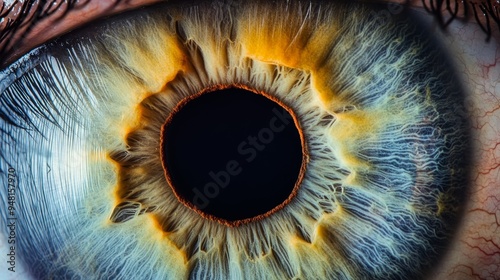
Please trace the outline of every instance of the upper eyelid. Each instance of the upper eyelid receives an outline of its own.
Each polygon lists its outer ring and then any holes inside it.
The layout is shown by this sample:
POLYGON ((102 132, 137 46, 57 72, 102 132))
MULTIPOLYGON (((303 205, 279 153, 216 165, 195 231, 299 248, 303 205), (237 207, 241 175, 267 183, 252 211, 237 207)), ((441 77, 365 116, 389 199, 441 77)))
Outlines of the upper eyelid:
POLYGON ((59 9, 63 9, 62 16, 66 15, 74 6, 74 0, 64 1, 59 2, 55 1, 45 2, 45 6, 39 2, 26 1, 20 2, 16 0, 9 3, 4 1, 0 9, 0 24, 2 24, 0 31, 0 55, 1 53, 0 59, 2 59, 5 52, 10 46, 15 48, 16 44, 10 45, 14 37, 19 31, 24 29, 27 31, 31 30, 38 21, 51 15, 59 9))
MULTIPOLYGON (((83 9, 93 1, 94 7, 91 8, 100 12, 109 12, 121 3, 130 1, 116 0, 101 1, 87 0, 82 1, 76 0, 54 0, 42 2, 37 0, 27 1, 14 0, 9 3, 3 1, 0 7, 0 68, 6 66, 6 62, 13 62, 7 60, 12 56, 20 56, 30 50, 28 49, 21 53, 16 53, 17 49, 26 43, 25 36, 38 26, 40 22, 47 20, 56 21, 61 20, 62 24, 67 24, 63 20, 73 11, 83 9)), ((34 48, 38 44, 29 46, 29 48, 34 48)))
MULTIPOLYGON (((10 3, 3 1, 0 10, 0 68, 4 68, 10 59, 15 59, 24 53, 14 53, 19 46, 23 44, 23 35, 19 36, 18 32, 25 32, 24 35, 35 27, 40 21, 51 17, 55 17, 61 19, 67 16, 72 10, 77 9, 89 4, 92 0, 79 1, 77 0, 48 1, 41 5, 39 1, 23 1, 15 0, 10 3), (18 36, 22 39, 16 41, 14 36, 18 36), (12 13, 17 13, 16 17, 12 18, 12 13)), ((500 28, 500 4, 496 2, 486 1, 479 3, 475 3, 470 0, 466 0, 462 2, 458 0, 451 1, 421 0, 420 5, 435 17, 439 24, 445 28, 447 24, 458 18, 475 19, 481 28, 486 33, 487 41, 495 30, 492 25, 500 28), (454 15, 456 5, 466 7, 463 11, 459 11, 454 15), (478 15, 478 11, 482 11, 482 16, 478 15)), ((415 6, 415 1, 408 0, 396 0, 392 1, 384 0, 357 0, 361 2, 374 3, 399 3, 405 6, 415 6)), ((120 4, 123 0, 110 0, 112 9, 120 4)), ((233 3, 236 0, 220 0, 233 3)), ((160 2, 154 0, 150 0, 150 2, 160 2)), ((35 45, 27 47, 32 49, 35 45)), ((131 1, 124 1, 127 4, 131 1)), ((30 51, 28 49, 23 52, 30 51)))

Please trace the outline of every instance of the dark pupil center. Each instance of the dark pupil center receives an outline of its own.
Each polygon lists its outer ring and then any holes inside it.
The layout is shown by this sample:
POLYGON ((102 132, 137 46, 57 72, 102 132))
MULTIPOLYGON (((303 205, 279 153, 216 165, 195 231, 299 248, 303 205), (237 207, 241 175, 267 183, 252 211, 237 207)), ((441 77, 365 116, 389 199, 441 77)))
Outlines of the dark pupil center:
POLYGON ((292 117, 282 106, 266 97, 248 90, 239 88, 228 88, 204 93, 188 101, 184 101, 169 118, 163 128, 162 156, 168 179, 174 191, 180 200, 204 214, 216 219, 220 219, 231 222, 252 218, 267 214, 290 198, 296 186, 302 164, 302 147, 300 135, 292 117))

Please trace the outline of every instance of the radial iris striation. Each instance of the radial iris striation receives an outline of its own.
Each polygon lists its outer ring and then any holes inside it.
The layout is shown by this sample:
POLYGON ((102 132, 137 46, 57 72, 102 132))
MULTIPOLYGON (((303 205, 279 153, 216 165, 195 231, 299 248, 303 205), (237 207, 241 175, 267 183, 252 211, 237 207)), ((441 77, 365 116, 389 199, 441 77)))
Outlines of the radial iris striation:
MULTIPOLYGON (((29 56, 30 64, 20 74, 15 65, 2 73, 0 102, 1 170, 17 169, 19 188, 16 194, 18 222, 18 252, 36 276, 44 278, 76 277, 140 279, 411 279, 422 276, 439 257, 459 215, 461 196, 465 188, 468 143, 466 119, 460 87, 440 49, 408 19, 394 17, 382 23, 371 18, 374 6, 338 3, 324 4, 290 1, 256 2, 231 5, 213 3, 177 5, 164 4, 112 19, 98 27, 89 28, 45 46, 29 56), (263 218, 230 223, 202 214, 194 203, 179 200, 167 180, 161 157, 162 127, 179 102, 208 89, 233 85, 264 93, 293 111, 303 142, 303 174, 294 194, 284 206, 263 218)), ((2 223, 7 223, 7 214, 2 207, 2 223)), ((2 188, 0 195, 6 200, 8 195, 2 188)))

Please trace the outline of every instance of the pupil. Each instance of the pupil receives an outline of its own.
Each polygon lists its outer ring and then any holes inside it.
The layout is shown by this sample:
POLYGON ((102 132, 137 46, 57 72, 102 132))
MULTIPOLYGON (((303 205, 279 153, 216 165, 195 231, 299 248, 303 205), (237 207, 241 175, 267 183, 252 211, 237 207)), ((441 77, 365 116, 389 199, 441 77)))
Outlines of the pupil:
POLYGON ((293 117, 284 107, 263 95, 243 88, 232 87, 208 91, 182 101, 168 118, 162 129, 162 159, 167 179, 179 200, 204 216, 230 224, 237 224, 242 221, 263 218, 284 206, 294 195, 300 183, 304 169, 302 139, 293 117))

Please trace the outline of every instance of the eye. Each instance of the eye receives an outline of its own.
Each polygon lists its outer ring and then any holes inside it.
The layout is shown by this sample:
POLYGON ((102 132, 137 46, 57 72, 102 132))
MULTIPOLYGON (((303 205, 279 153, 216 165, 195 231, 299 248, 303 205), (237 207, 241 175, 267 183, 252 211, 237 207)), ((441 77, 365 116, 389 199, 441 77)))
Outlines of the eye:
MULTIPOLYGON (((286 64, 282 70, 285 71, 290 71, 286 73, 288 73, 292 76, 295 72, 291 70, 287 70, 288 68, 293 68, 293 66, 297 66, 295 61, 293 60, 301 54, 297 54, 297 56, 283 57, 278 57, 280 56, 279 52, 278 54, 268 55, 268 53, 261 50, 257 44, 253 49, 249 50, 251 51, 249 52, 253 54, 253 58, 257 58, 255 63, 259 63, 259 61, 262 61, 267 63, 276 64, 286 64), (285 61, 285 63, 282 62, 285 61)), ((465 245, 473 244, 472 245, 472 247, 475 245, 479 244, 478 246, 483 244, 490 245, 494 245, 495 243, 493 239, 491 239, 493 241, 489 241, 490 239, 486 238, 482 241, 487 241, 485 242, 480 241, 482 240, 480 236, 471 236, 471 238, 466 241, 471 241, 470 242, 466 242, 462 242, 462 244, 468 243, 465 245), (469 243, 472 242, 476 242, 478 243, 469 243)), ((481 204, 480 208, 479 207, 473 208, 467 208, 470 209, 477 209, 475 210, 477 211, 469 211, 472 213, 486 216, 486 218, 491 218, 492 215, 489 215, 489 213, 493 213, 493 217, 496 212, 491 209, 486 210, 481 204), (485 209, 484 211, 482 210, 477 210, 478 209, 485 209)), ((478 263, 470 263, 472 264, 468 264, 459 266, 460 270, 461 269, 459 273, 464 273, 464 276, 475 268, 478 263), (471 269, 472 270, 468 271, 467 271, 470 267, 471 269)), ((345 114, 349 114, 354 110, 356 110, 356 108, 345 106, 346 110, 345 114)), ((487 117, 494 116, 494 110, 485 110, 488 112, 493 112, 488 114, 489 113, 483 114, 487 117)), ((482 139, 484 139, 489 140, 485 137, 488 135, 481 135, 481 133, 478 133, 473 135, 479 138, 475 138, 477 139, 481 139, 479 137, 484 136, 482 139)), ((483 168, 481 167, 477 167, 480 165, 475 165, 475 167, 479 169, 473 171, 478 173, 475 174, 483 174, 482 170, 478 168, 483 168)), ((471 100, 471 102, 476 102, 472 104, 475 106, 472 108, 477 108, 482 107, 476 104, 480 101, 475 100, 471 100)), ((498 179, 498 175, 493 175, 492 180, 493 186, 496 181, 493 179, 498 179)), ((484 173, 487 175, 483 175, 477 177, 481 177, 481 179, 486 179, 489 177, 485 176, 491 174, 489 173, 484 173)), ((474 186, 473 189, 472 193, 477 194, 479 194, 479 192, 474 186)), ((132 206, 128 207, 129 206, 123 208, 125 209, 130 209, 133 211, 134 207, 134 203, 132 206)), ((456 251, 460 253, 465 252, 470 252, 473 248, 468 248, 467 251, 456 251)), ((90 207, 93 211, 100 211, 103 209, 98 209, 90 207)), ((80 100, 80 102, 92 102, 92 100, 80 100)), ((76 166, 75 169, 78 170, 83 170, 80 166, 76 166)), ((43 173, 45 172, 41 172, 39 177, 43 178, 43 173)), ((53 172, 55 171, 53 165, 50 171, 53 172)), ((107 205, 108 204, 104 203, 99 206, 104 207, 108 207, 102 205, 107 205)), ((474 112, 472 113, 476 113, 479 116, 483 116, 484 119, 484 115, 474 112)), ((485 147, 485 143, 481 143, 481 147, 485 147)), ((478 162, 481 160, 477 159, 474 159, 474 162, 478 162)), ((462 59, 467 59, 467 57, 462 55, 462 59)), ((124 224, 131 222, 135 222, 133 221, 128 221, 122 224, 126 225, 124 224)), ((480 125, 478 122, 478 126, 480 126, 484 128, 484 125, 480 125)), ((85 193, 80 193, 80 191, 76 191, 79 192, 77 193, 82 195, 85 193)), ((495 138, 492 139, 490 138, 491 141, 494 142, 495 138)), ((490 168, 484 170, 492 170, 489 164, 490 168)), ((184 32, 183 34, 189 34, 187 35, 191 34, 189 33, 184 32)), ((251 31, 248 37, 251 38, 251 31)), ((493 106, 499 102, 496 103, 492 102, 493 106)), ((117 84, 114 86, 118 86, 121 84, 117 84)), ((64 196, 68 194, 60 194, 64 196)), ((69 247, 70 251, 68 252, 71 252, 71 247, 69 247)), ((50 118, 50 115, 45 117, 50 118)), ((99 169, 94 171, 99 172, 99 169)), ((277 47, 279 50, 279 43, 277 47)), ((497 173, 493 172, 493 174, 499 174, 497 173)), ((71 218, 67 221, 70 222, 71 218)), ((493 223, 489 223, 491 224, 495 224, 494 221, 493 223)), ((61 71, 64 70, 61 67, 61 71)), ((343 116, 340 113, 339 116, 343 116)), ((495 146, 493 145, 493 151, 495 146)), ((342 156, 338 157, 342 159, 342 156)), ((6 178, 8 178, 8 175, 6 175, 6 178)), ((490 194, 495 192, 489 192, 490 194)), ((383 212, 380 212, 380 214, 383 214, 383 212)), ((495 233, 497 231, 495 231, 491 233, 495 233)), ((492 262, 495 259, 491 259, 492 262)), ((96 264, 94 265, 98 266, 100 265, 96 264)), ((458 270, 454 270, 454 274, 456 271, 458 270)), ((444 272, 448 274, 448 271, 444 272)), ((68 82, 66 81, 60 81, 63 82, 68 82)), ((352 101, 350 102, 354 102, 356 100, 352 101)), ((381 211, 381 209, 376 210, 381 211)), ((496 169, 493 169, 494 172, 496 169)), ((358 235, 353 235, 356 236, 360 236, 358 235)), ((250 45, 252 44, 248 44, 246 45, 250 45)), ((99 72, 97 73, 101 73, 103 72, 99 72)), ((339 100, 340 102, 343 100, 339 100)), ((2 170, 4 170, 3 168, 2 166, 2 170)), ((101 200, 97 200, 95 201, 99 201, 101 200)), ((6 211, 4 210, 2 209, 2 211, 6 211)), ((147 215, 149 214, 145 214, 143 215, 147 215)), ((493 234, 491 237, 493 238, 493 234)), ((359 107, 359 104, 355 104, 358 105, 359 107)), ((353 136, 356 137, 356 135, 353 136)), ((481 142, 481 140, 478 141, 481 142)), ((145 212, 147 212, 146 209, 145 212)), ((452 102, 454 101, 449 101, 452 102)), ((347 104, 350 105, 352 104, 347 104)), ((132 122, 133 124, 133 119, 132 122)), ((74 178, 77 179, 79 178, 74 178)), ((484 184, 487 185, 489 184, 484 184)), ((35 205, 37 204, 32 204, 35 205)), ((100 204, 95 204, 98 205, 100 204)), ((106 209, 109 210, 111 209, 106 209)), ((71 217, 66 217, 69 218, 71 217)), ((115 249, 117 248, 112 248, 115 249)), ((458 275, 461 276, 463 275, 458 275)))

